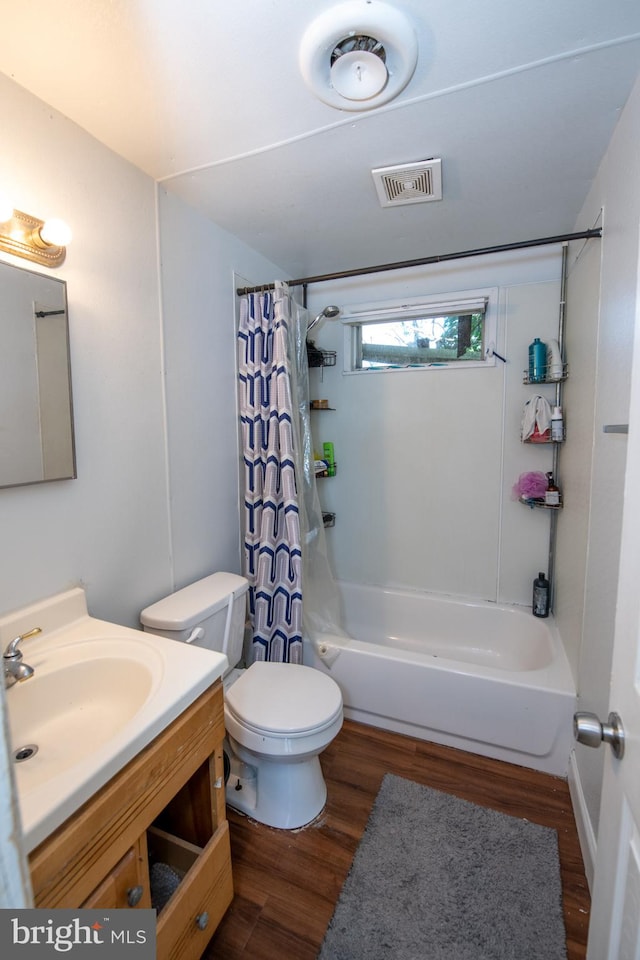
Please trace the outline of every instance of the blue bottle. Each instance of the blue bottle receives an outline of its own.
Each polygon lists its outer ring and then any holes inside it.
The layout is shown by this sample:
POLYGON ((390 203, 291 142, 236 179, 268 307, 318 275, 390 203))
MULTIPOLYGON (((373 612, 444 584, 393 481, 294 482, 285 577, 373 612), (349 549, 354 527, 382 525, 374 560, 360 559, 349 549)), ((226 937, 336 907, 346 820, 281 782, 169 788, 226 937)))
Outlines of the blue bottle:
POLYGON ((546 378, 547 368, 547 348, 545 343, 541 342, 539 338, 535 338, 529 347, 529 367, 528 376, 529 382, 544 382, 546 378))

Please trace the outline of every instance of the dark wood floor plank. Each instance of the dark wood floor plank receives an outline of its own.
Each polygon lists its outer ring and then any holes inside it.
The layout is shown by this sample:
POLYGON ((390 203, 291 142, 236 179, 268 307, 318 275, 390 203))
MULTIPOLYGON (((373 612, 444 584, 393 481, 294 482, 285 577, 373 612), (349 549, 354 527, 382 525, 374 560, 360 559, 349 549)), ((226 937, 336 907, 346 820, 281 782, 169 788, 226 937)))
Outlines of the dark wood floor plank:
MULTIPOLYGON (((316 960, 318 950, 315 944, 293 932, 271 923, 262 917, 252 932, 243 956, 252 960, 304 960, 316 960)), ((234 955, 229 953, 219 955, 231 960, 234 955)))
POLYGON ((390 772, 487 807, 557 829, 562 878, 568 960, 585 959, 590 902, 568 788, 565 780, 523 768, 347 721, 339 735, 321 757, 328 793, 326 809, 310 827, 295 831, 274 830, 229 810, 235 894, 234 900, 204 956, 210 960, 315 960, 385 772, 390 772))

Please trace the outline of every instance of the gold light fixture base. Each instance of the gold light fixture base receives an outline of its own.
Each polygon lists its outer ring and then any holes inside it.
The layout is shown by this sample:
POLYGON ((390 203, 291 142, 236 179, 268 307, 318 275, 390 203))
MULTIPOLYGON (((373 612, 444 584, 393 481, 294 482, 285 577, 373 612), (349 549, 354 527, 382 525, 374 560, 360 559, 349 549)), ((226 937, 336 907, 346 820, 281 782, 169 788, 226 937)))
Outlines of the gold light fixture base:
POLYGON ((40 229, 44 226, 44 222, 21 211, 14 210, 12 218, 0 224, 0 250, 13 255, 18 256, 48 267, 57 267, 64 262, 67 248, 45 243, 40 234, 40 229))

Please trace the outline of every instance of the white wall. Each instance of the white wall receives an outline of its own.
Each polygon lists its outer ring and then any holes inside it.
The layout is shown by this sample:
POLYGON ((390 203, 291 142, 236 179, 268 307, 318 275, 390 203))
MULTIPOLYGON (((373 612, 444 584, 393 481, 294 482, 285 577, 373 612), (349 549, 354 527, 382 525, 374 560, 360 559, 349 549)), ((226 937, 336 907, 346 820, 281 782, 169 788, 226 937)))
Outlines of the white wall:
MULTIPOLYGON (((621 116, 607 152, 576 225, 577 230, 592 226, 602 213, 604 234, 599 254, 590 249, 572 264, 568 295, 568 348, 573 356, 580 357, 586 376, 567 381, 567 408, 576 411, 577 428, 567 441, 564 470, 568 486, 576 492, 576 510, 566 510, 559 528, 558 553, 561 631, 571 644, 579 644, 578 692, 580 709, 593 711, 605 719, 609 710, 609 687, 615 613, 627 439, 622 435, 603 433, 603 425, 625 423, 634 418, 629 406, 631 355, 638 288, 638 234, 640 222, 640 181, 637 162, 640 155, 640 86, 638 82, 621 116)), ((604 753, 577 744, 575 755, 576 772, 587 818, 587 832, 597 836, 604 753)))
MULTIPOLYGON (((41 218, 60 215, 72 226, 75 238, 64 265, 54 274, 67 281, 78 474, 77 480, 0 490, 0 524, 4 562, 0 586, 0 608, 3 612, 83 581, 94 613, 132 623, 141 597, 147 595, 158 581, 167 579, 169 568, 167 495, 160 351, 161 344, 156 245, 155 189, 152 181, 56 112, 5 78, 0 76, 0 124, 5 134, 0 164, 0 182, 16 207, 41 218)), ((27 262, 6 256, 5 260, 24 267, 27 262)))
MULTIPOLYGON (((283 276, 283 272, 232 236, 186 206, 181 200, 161 190, 159 194, 167 413, 167 434, 170 470, 170 520, 175 585, 179 587, 220 568, 240 573, 240 531, 237 446, 238 442, 235 319, 236 295, 232 272, 237 268, 250 282, 283 276)), ((156 598, 172 584, 158 583, 156 598)))
POLYGON ((314 287, 308 303, 313 315, 330 302, 345 306, 376 300, 457 292, 499 286, 498 351, 509 360, 486 369, 452 368, 343 375, 343 325, 326 321, 313 334, 318 345, 339 352, 337 366, 312 371, 312 396, 326 398, 337 412, 312 412, 317 447, 325 440, 333 441, 338 468, 337 477, 318 481, 323 507, 336 512, 338 522, 326 533, 337 578, 381 585, 395 585, 455 595, 531 605, 532 581, 540 570, 547 570, 550 514, 523 506, 511 499, 512 488, 522 471, 551 469, 552 448, 521 444, 520 424, 524 402, 539 391, 552 401, 554 387, 523 386, 523 373, 528 363, 528 345, 536 335, 545 340, 558 336, 561 248, 556 246, 532 251, 482 257, 430 267, 314 287))
MULTIPOLYGON (((157 195, 154 182, 62 116, 5 78, 0 76, 0 124, 5 134, 0 160, 0 184, 13 198, 14 206, 39 217, 63 216, 75 232, 64 265, 51 273, 67 281, 78 479, 0 490, 0 523, 3 560, 0 582, 0 610, 5 612, 78 583, 85 585, 92 614, 137 627, 141 608, 178 584, 220 566, 238 569, 237 494, 233 305, 233 270, 261 280, 277 272, 273 265, 175 199, 157 195), (159 247, 162 255, 163 290, 160 285, 159 247)), ((2 259, 24 268, 26 262, 7 255, 2 259)))
MULTIPOLYGON (((1 549, 0 610, 4 613, 76 584, 85 585, 91 614, 137 627, 139 611, 149 602, 190 579, 218 568, 239 569, 234 351, 234 270, 259 281, 279 273, 274 265, 173 198, 157 194, 153 181, 41 102, 0 75, 0 126, 4 134, 0 162, 0 184, 13 198, 14 206, 38 217, 63 216, 75 233, 64 265, 54 273, 68 283, 68 294, 78 479, 0 490, 1 549), (159 249, 162 255, 162 291, 160 283, 159 249)), ((0 779, 0 905, 12 907, 29 900, 28 877, 19 876, 25 860, 16 846, 15 801, 6 778, 0 779)), ((3 724, 0 746, 0 767, 10 769, 3 724)), ((4 255, 2 259, 24 268, 25 261, 4 255)))

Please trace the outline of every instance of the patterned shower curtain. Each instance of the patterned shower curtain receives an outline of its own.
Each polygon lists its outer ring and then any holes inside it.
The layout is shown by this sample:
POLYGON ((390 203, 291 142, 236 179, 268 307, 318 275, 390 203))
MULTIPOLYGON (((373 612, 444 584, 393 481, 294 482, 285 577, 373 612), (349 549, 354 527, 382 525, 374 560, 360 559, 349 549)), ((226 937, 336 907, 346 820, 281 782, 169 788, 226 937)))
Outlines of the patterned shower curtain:
POLYGON ((253 637, 253 659, 302 663, 302 557, 295 455, 297 407, 293 406, 291 383, 295 354, 288 286, 277 282, 275 293, 251 294, 242 299, 238 340, 239 398, 245 482, 244 517, 244 571, 249 581, 249 600, 253 637))

